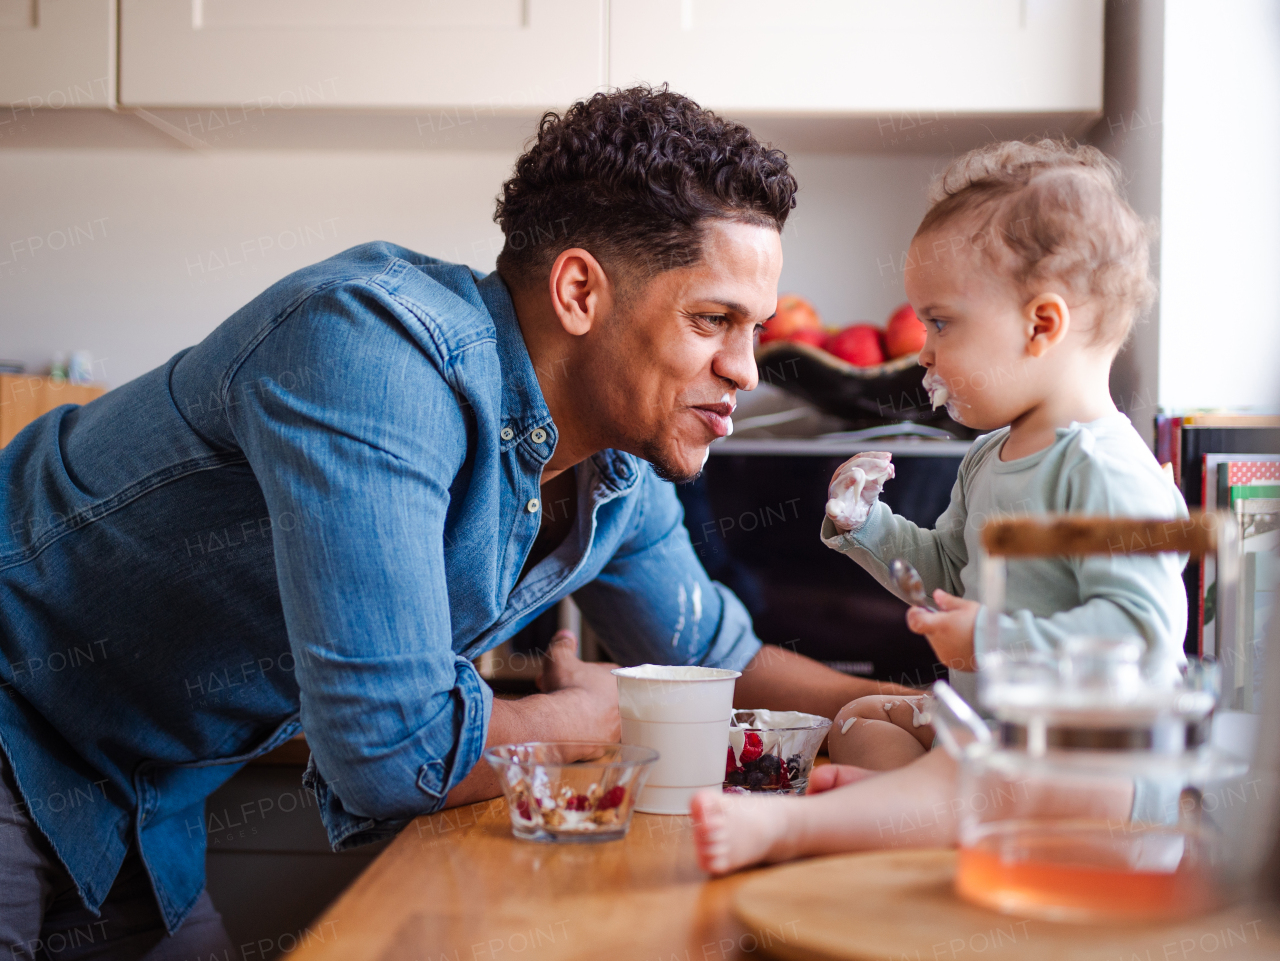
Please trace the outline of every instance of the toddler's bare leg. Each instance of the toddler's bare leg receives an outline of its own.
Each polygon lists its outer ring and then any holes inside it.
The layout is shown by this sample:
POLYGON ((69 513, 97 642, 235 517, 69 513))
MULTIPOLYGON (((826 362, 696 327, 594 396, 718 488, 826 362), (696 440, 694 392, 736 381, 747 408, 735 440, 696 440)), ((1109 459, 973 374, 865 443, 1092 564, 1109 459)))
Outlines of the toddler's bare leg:
POLYGON ((871 695, 851 701, 836 715, 828 740, 828 749, 832 762, 876 770, 887 770, 901 767, 921 757, 932 744, 934 730, 926 723, 921 723, 927 699, 925 695, 902 696, 884 695, 871 695))
POLYGON ((776 862, 798 857, 892 847, 950 846, 955 843, 954 805, 950 802, 955 793, 955 764, 946 753, 938 750, 899 770, 870 777, 819 794, 803 797, 756 797, 705 791, 695 796, 691 809, 696 847, 701 868, 713 874, 725 874, 751 864, 776 862))

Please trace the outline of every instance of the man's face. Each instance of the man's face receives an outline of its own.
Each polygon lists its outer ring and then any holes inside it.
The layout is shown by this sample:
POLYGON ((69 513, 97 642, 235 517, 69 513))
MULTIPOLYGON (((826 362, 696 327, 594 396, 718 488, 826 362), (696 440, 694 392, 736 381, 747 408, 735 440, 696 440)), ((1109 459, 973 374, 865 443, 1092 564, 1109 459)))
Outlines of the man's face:
POLYGON ((648 459, 661 476, 679 482, 692 479, 702 470, 710 442, 731 432, 738 391, 755 389, 758 379, 753 350, 754 332, 775 311, 782 256, 779 233, 771 228, 719 220, 704 225, 701 261, 690 267, 667 270, 624 287, 591 352, 598 391, 592 391, 609 445, 648 459))

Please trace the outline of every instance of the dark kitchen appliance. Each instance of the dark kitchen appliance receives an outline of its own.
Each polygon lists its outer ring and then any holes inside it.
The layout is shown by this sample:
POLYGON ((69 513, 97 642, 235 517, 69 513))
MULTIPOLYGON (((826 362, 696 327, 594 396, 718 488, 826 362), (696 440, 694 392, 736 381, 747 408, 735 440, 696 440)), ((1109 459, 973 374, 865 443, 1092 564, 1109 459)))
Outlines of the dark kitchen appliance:
POLYGON ((825 547, 818 538, 830 477, 842 462, 862 450, 886 450, 893 453, 896 473, 881 497, 894 511, 929 528, 946 506, 968 442, 918 439, 866 440, 815 437, 787 439, 731 439, 715 444, 701 478, 678 489, 692 541, 710 575, 735 591, 750 611, 759 637, 825 662, 847 673, 921 686, 945 675, 924 638, 910 632, 905 625, 906 604, 891 595, 852 560, 825 547))

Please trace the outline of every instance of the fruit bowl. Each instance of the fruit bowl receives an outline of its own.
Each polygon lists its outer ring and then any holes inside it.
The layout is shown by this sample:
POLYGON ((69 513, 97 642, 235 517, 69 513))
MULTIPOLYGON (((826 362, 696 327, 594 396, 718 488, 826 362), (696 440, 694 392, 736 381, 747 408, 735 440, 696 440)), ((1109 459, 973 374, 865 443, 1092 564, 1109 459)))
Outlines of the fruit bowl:
POLYGON ((637 796, 653 763, 658 759, 658 752, 649 748, 611 743, 583 742, 531 742, 496 746, 485 751, 484 756, 499 778, 508 806, 514 836, 525 840, 563 842, 597 842, 621 839, 627 833, 637 796))
POLYGON ((758 710, 737 710, 731 718, 725 780, 723 790, 728 793, 805 794, 816 755, 831 726, 831 721, 824 717, 798 712, 758 710))
POLYGON ((774 340, 756 347, 755 354, 760 381, 791 392, 826 412, 851 422, 855 429, 902 421, 933 425, 966 438, 973 436, 974 432, 953 421, 943 409, 932 410, 928 394, 922 386, 923 370, 918 363, 918 353, 913 353, 872 366, 855 366, 814 345, 790 340, 774 340))

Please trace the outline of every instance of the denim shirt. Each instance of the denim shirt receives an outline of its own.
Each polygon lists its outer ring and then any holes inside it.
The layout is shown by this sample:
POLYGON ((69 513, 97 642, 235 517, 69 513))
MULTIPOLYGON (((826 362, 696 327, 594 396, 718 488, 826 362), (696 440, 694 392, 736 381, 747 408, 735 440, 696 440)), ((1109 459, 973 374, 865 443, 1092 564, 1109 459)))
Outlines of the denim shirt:
POLYGON ((571 592, 616 661, 744 667, 760 647, 741 602, 706 576, 691 547, 673 487, 631 454, 604 450, 575 468, 579 507, 572 530, 556 551, 519 577, 540 525, 539 480, 558 438, 503 282, 382 242, 357 247, 283 279, 170 362, 82 407, 62 406, 29 426, 0 453, 0 739, 31 817, 48 838, 92 911, 102 903, 131 842, 139 845, 168 928, 176 930, 204 886, 205 798, 247 761, 305 729, 312 754, 306 775, 335 850, 386 836, 419 814, 435 811, 482 756, 493 695, 471 663, 571 592))

